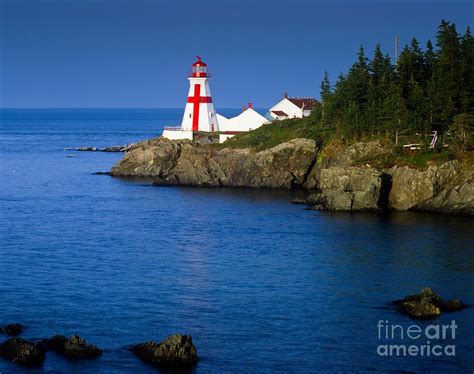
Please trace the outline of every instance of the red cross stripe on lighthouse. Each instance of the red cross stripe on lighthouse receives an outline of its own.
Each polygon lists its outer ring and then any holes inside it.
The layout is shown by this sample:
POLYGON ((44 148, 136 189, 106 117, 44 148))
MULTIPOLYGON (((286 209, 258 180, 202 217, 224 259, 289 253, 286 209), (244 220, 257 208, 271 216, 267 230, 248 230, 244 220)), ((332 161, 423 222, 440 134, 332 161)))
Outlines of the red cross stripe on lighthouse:
POLYGON ((200 104, 203 103, 212 103, 212 97, 208 96, 200 96, 201 86, 200 84, 195 84, 194 89, 194 96, 190 97, 188 97, 188 103, 193 103, 193 119, 192 130, 194 131, 198 131, 199 129, 199 114, 200 104))

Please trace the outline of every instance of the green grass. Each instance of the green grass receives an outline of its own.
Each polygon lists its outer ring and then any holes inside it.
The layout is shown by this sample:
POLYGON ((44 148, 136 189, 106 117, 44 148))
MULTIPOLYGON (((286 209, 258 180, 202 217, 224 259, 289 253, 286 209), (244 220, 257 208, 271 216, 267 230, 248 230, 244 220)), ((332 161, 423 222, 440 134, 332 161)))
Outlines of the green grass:
POLYGON ((454 152, 447 150, 439 152, 426 150, 427 151, 414 151, 411 155, 408 153, 393 153, 382 155, 365 157, 356 160, 355 164, 358 165, 367 164, 379 168, 389 168, 395 166, 407 166, 423 170, 427 169, 429 165, 436 164, 440 164, 456 158, 454 152))
POLYGON ((332 131, 321 129, 314 121, 313 117, 308 117, 301 119, 292 119, 281 121, 275 121, 269 124, 264 125, 257 129, 246 133, 239 134, 231 138, 224 143, 213 145, 219 148, 249 148, 258 151, 270 148, 287 141, 297 138, 301 138, 314 139, 319 146, 332 135, 332 131))
MULTIPOLYGON (((318 157, 329 156, 334 156, 341 152, 352 143, 359 141, 372 141, 377 140, 383 143, 389 142, 387 135, 367 134, 349 139, 337 136, 333 130, 321 128, 311 116, 301 119, 292 119, 281 121, 275 121, 250 132, 239 134, 221 144, 213 144, 212 146, 220 149, 225 148, 249 148, 257 152, 262 150, 267 149, 296 138, 305 138, 315 140, 318 147, 323 150, 318 157)), ((370 156, 356 160, 353 164, 358 165, 369 164, 377 168, 389 168, 395 166, 407 166, 424 170, 431 164, 439 164, 457 158, 453 150, 441 149, 425 149, 413 151, 411 155, 400 147, 392 152, 384 155, 370 156)))

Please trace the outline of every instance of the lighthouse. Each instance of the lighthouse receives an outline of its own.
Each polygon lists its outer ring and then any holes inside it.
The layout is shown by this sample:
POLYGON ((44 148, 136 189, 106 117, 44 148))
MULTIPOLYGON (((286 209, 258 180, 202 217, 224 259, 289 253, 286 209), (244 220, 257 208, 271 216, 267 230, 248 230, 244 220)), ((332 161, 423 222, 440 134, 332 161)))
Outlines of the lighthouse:
POLYGON ((186 105, 181 126, 181 130, 194 132, 199 131, 210 132, 219 131, 217 118, 212 99, 209 83, 211 78, 207 68, 207 64, 202 61, 201 57, 197 56, 197 60, 192 66, 191 74, 188 78, 190 86, 186 105))
MULTIPOLYGON (((253 109, 251 104, 238 116, 231 118, 227 118, 215 112, 209 84, 211 78, 207 68, 207 64, 202 61, 201 57, 197 56, 197 61, 193 64, 191 73, 188 77, 189 83, 189 91, 181 126, 164 126, 162 137, 172 140, 198 140, 199 136, 195 138, 196 132, 218 132, 220 142, 239 133, 253 130, 269 122, 268 120, 253 109)), ((217 134, 214 134, 213 139, 217 139, 217 134)))

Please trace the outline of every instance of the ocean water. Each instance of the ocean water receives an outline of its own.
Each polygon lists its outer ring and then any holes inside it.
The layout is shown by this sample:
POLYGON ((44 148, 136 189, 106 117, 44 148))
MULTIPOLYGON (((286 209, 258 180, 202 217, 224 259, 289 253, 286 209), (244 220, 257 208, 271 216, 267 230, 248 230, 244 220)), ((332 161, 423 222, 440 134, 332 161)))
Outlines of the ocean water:
MULTIPOLYGON (((58 334, 78 334, 105 350, 100 359, 72 363, 50 352, 42 369, 24 369, 0 359, 0 373, 148 373, 157 372, 131 354, 129 345, 148 340, 160 340, 175 332, 191 334, 201 359, 194 371, 198 373, 262 373, 285 372, 301 373, 366 372, 473 372, 474 308, 441 316, 438 320, 417 322, 393 311, 389 302, 429 285, 444 297, 457 298, 474 305, 474 219, 421 213, 363 214, 316 212, 290 203, 296 192, 260 190, 157 187, 148 182, 117 179, 93 173, 107 171, 123 156, 117 153, 76 153, 69 159, 63 147, 88 145, 105 146, 132 142, 159 135, 163 126, 180 123, 181 110, 3 110, 0 119, 0 326, 15 321, 26 326, 24 338, 39 339, 58 334), (378 320, 407 327, 415 323, 423 328, 431 324, 449 324, 454 319, 458 327, 455 340, 431 340, 429 344, 455 344, 455 356, 380 357, 376 348, 388 341, 378 339, 378 320)), ((427 344, 422 340, 405 339, 390 340, 388 344, 427 344)))

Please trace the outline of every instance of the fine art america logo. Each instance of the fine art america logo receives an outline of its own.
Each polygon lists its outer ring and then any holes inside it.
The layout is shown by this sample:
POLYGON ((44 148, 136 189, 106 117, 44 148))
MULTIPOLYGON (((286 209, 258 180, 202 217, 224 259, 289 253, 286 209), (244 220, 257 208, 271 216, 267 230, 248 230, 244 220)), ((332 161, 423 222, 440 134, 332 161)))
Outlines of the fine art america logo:
POLYGON ((377 324, 379 344, 377 347, 377 354, 382 357, 413 356, 455 356, 455 344, 457 324, 453 319, 450 324, 432 324, 424 326, 413 324, 407 327, 390 323, 386 320, 379 320, 377 324))

